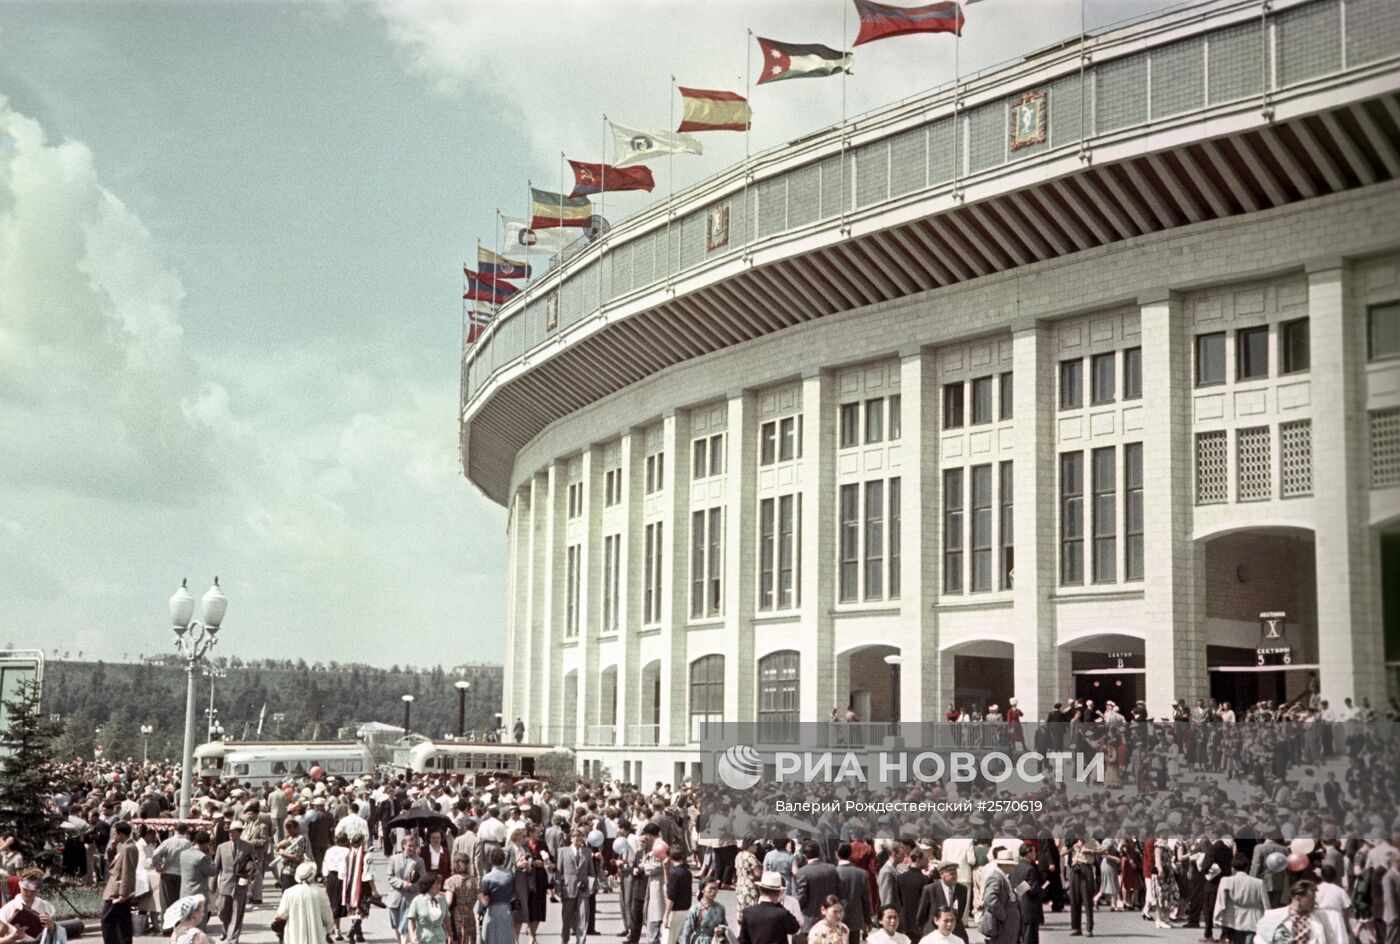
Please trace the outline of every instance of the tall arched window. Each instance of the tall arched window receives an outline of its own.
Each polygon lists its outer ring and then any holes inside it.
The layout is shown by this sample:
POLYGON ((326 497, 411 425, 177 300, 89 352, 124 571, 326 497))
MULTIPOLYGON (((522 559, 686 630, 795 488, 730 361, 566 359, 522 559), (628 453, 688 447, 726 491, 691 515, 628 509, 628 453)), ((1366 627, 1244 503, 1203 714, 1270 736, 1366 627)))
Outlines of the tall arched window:
POLYGON ((690 664, 690 741, 700 741, 706 739, 706 725, 722 723, 723 719, 724 681, 724 657, 720 655, 710 655, 699 658, 690 664))
POLYGON ((799 712, 800 654, 794 650, 785 650, 770 654, 758 662, 758 715, 760 740, 766 743, 788 743, 797 741, 799 712))

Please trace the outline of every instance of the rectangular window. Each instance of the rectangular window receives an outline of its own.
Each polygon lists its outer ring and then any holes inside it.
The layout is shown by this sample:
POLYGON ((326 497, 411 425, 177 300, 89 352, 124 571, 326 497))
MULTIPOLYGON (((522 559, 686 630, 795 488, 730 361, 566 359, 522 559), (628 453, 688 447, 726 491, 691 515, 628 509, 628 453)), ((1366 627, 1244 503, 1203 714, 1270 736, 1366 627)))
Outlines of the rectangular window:
POLYGON ((865 547, 864 554, 865 576, 864 600, 876 600, 883 598, 884 532, 884 492, 882 480, 865 483, 865 547))
POLYGON ((943 593, 961 593, 963 588, 962 572, 963 568, 963 469, 946 469, 943 473, 944 520, 943 593))
POLYGON ((1125 499, 1124 506, 1125 528, 1125 579, 1130 580, 1142 580, 1144 576, 1144 517, 1143 494, 1143 443, 1131 443, 1124 446, 1124 477, 1125 499))
POLYGON ((770 421, 762 424, 760 432, 760 464, 765 466, 775 463, 777 456, 777 421, 770 421))
POLYGON ((1269 330, 1267 326, 1237 330, 1236 339, 1237 380, 1244 380, 1265 378, 1269 377, 1269 330))
POLYGON ((581 549, 580 545, 569 545, 566 552, 566 622, 565 633, 566 637, 577 637, 579 628, 580 561, 581 549))
POLYGON ((965 423, 964 384, 960 382, 943 385, 943 429, 962 428, 965 423))
POLYGON ((1094 356, 1091 361, 1091 402, 1096 405, 1114 402, 1116 391, 1116 353, 1107 353, 1094 356))
POLYGON ((992 544, 993 540, 992 517, 992 468, 990 464, 971 467, 972 500, 972 516, 971 529, 972 545, 971 592, 991 591, 992 587, 992 544))
POLYGON ((799 604, 798 582, 800 575, 800 532, 801 494, 781 496, 778 501, 778 582, 777 605, 778 609, 791 609, 799 604))
POLYGON ((621 501, 622 471, 619 467, 605 471, 605 507, 617 506, 621 501))
POLYGON ((709 475, 722 475, 725 470, 725 459, 724 438, 723 434, 715 434, 710 437, 709 444, 709 475))
POLYGON ((1308 317, 1285 322, 1280 325, 1281 369, 1283 373, 1294 373, 1306 371, 1310 368, 1310 334, 1308 317))
POLYGON ((776 550, 776 538, 775 499, 769 498, 760 500, 759 517, 759 610, 772 610, 774 605, 776 550))
POLYGON ((602 632, 617 632, 619 619, 620 550, 621 540, 620 535, 607 535, 604 540, 603 620, 602 632))
POLYGON ((691 618, 701 618, 705 612, 706 590, 706 580, 707 574, 705 556, 707 544, 705 536, 706 522, 706 511, 695 511, 692 516, 691 577, 691 605, 690 614, 691 618))
POLYGON ((643 623, 650 624, 660 622, 661 614, 661 577, 662 559, 661 538, 662 522, 655 522, 646 526, 644 533, 644 578, 643 623))
POLYGON ((990 423, 993 417, 993 380, 991 376, 972 379, 971 408, 972 413, 971 425, 978 425, 990 423))
POLYGON ((1013 589, 1014 563, 1014 491, 1013 462, 1004 460, 999 466, 1000 518, 999 524, 1000 550, 999 585, 1001 590, 1009 590, 1013 589))
POLYGON ((1114 446, 1092 450, 1093 521, 1093 582, 1098 583, 1111 583, 1117 581, 1116 548, 1117 522, 1117 509, 1116 456, 1114 446))
POLYGON ((709 464, 708 459, 708 441, 705 437, 693 441, 693 462, 692 477, 694 481, 707 477, 709 464))
POLYGON ((1382 305, 1374 306, 1368 309, 1368 359, 1374 360, 1400 356, 1400 302, 1393 302, 1382 305))
POLYGON ((714 616, 723 613, 722 582, 723 554, 723 508, 711 508, 709 512, 709 536, 708 559, 709 590, 707 615, 714 616))
POLYGON ((1083 359, 1075 359, 1061 362, 1059 382, 1060 387, 1059 396, 1059 409, 1064 410, 1081 408, 1083 404, 1083 359))
POLYGON ((1083 545, 1084 529, 1083 506, 1083 452, 1066 452, 1060 456, 1061 536, 1061 583, 1065 585, 1083 584, 1083 545))
POLYGON ((847 403, 840 406, 840 448, 848 448, 858 445, 860 441, 859 431, 860 415, 860 403, 847 403))
POLYGON ((800 437, 800 417, 789 417, 779 421, 779 461, 790 461, 801 456, 800 437))
POLYGON ((901 395, 896 394, 888 398, 887 438, 891 441, 900 440, 902 433, 902 400, 901 395))
POLYGON ((859 514, 859 486, 854 484, 840 486, 840 554, 839 601, 852 602, 858 598, 860 525, 859 514))
POLYGON ((1136 347, 1123 350, 1123 400, 1129 400, 1140 399, 1142 391, 1142 351, 1140 347, 1136 347))
POLYGON ((999 375, 999 419, 1004 420, 1011 420, 1014 415, 1014 404, 1013 395, 1014 389, 1012 372, 1006 372, 999 375))
POLYGON ((883 441, 884 398, 876 398, 865 401, 865 443, 877 443, 883 441))
POLYGON ((659 452, 646 457, 645 466, 645 494, 653 494, 662 490, 664 477, 664 453, 659 452))
POLYGON ((582 483, 573 483, 568 486, 567 497, 567 518, 574 519, 581 515, 583 503, 582 497, 583 491, 582 483))
POLYGON ((1195 343, 1196 385, 1202 386, 1225 382, 1225 332, 1197 335, 1195 343))
POLYGON ((888 504, 887 525, 889 552, 888 575, 888 599, 899 599, 901 588, 901 478, 895 477, 888 480, 888 504))

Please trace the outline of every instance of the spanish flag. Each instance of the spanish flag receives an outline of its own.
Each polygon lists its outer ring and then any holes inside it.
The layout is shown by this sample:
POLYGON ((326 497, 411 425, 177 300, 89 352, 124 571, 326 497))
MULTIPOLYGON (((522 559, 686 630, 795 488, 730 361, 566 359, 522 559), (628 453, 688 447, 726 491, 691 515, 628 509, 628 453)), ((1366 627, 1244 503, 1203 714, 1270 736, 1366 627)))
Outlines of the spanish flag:
POLYGON ((532 215, 531 229, 541 229, 555 227, 589 227, 592 216, 592 204, 586 197, 572 197, 541 190, 531 187, 532 215))
POLYGON ((677 130, 681 132, 730 130, 745 131, 751 123, 752 111, 746 99, 736 93, 726 91, 698 89, 679 87, 684 103, 683 121, 677 130))

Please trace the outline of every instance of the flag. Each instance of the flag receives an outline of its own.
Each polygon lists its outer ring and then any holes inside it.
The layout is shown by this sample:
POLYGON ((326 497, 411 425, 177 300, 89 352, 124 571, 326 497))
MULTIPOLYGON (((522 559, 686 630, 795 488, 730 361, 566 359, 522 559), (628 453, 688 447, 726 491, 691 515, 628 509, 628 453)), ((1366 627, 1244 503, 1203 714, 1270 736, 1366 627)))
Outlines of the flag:
POLYGON ((916 7, 901 7, 879 3, 874 0, 854 0, 860 21, 860 30, 854 46, 884 38, 920 32, 953 32, 960 35, 964 20, 960 6, 955 2, 942 2, 916 7))
POLYGON ((618 125, 609 122, 614 138, 614 166, 619 167, 655 159, 668 154, 687 154, 700 155, 704 152, 701 142, 693 136, 669 131, 646 131, 618 125))
POLYGON ((649 168, 642 166, 622 168, 610 165, 569 160, 577 181, 569 197, 576 197, 603 192, 634 190, 652 191, 655 185, 653 176, 649 168))
POLYGON ((257 733, 261 735, 265 718, 267 704, 265 700, 259 714, 257 733))
POLYGON ((579 235, 570 228, 559 229, 556 218, 554 228, 544 229, 535 229, 531 222, 524 219, 502 216, 505 229, 505 244, 508 249, 515 252, 552 254, 559 253, 578 239, 579 235))
POLYGON ((467 343, 473 345, 494 319, 494 314, 472 310, 468 316, 468 324, 467 343))
POLYGON ((504 303, 518 293, 519 288, 504 282, 491 282, 485 280, 479 275, 463 266, 468 285, 467 290, 463 293, 463 298, 488 302, 494 304, 504 303))
POLYGON ((483 280, 493 282, 502 279, 528 278, 531 274, 531 268, 528 263, 507 258, 482 247, 478 246, 477 258, 479 275, 483 280))
POLYGON ((736 93, 719 90, 708 90, 678 87, 684 103, 684 115, 677 132, 730 130, 743 131, 751 124, 752 112, 746 99, 736 93))
POLYGON ((850 73, 853 56, 820 44, 796 44, 780 42, 756 36, 763 55, 763 68, 757 84, 792 78, 832 76, 844 71, 850 73))
POLYGON ((592 205, 586 197, 565 196, 531 187, 532 209, 533 218, 531 224, 534 229, 565 227, 586 227, 590 225, 592 215, 592 205))

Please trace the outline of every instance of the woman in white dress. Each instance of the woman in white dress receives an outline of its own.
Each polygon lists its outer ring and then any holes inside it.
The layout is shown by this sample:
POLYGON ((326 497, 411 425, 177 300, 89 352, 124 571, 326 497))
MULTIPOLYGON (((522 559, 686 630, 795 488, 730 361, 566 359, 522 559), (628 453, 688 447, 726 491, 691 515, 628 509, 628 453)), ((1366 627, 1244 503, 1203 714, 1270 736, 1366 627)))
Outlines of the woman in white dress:
POLYGON ((1320 868, 1321 882, 1317 888, 1315 913, 1331 929, 1333 941, 1337 944, 1347 944, 1354 939, 1350 932, 1348 918, 1352 904, 1350 896, 1338 882, 1336 870, 1332 865, 1324 864, 1320 868))

